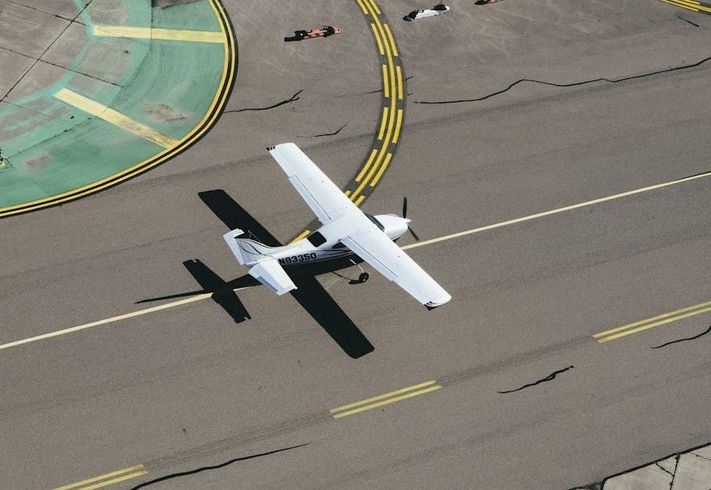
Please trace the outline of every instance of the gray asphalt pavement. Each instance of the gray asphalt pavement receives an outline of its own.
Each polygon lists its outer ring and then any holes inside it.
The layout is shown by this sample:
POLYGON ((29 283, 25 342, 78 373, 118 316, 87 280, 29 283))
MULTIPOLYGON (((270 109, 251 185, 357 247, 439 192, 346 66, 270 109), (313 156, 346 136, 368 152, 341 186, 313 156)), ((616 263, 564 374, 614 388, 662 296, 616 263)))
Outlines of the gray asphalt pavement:
MULTIPOLYGON (((593 334, 711 300, 710 176, 410 250, 410 254, 454 296, 451 303, 430 313, 373 271, 367 284, 354 286, 330 273, 319 281, 376 348, 360 359, 351 359, 290 296, 277 297, 260 287, 237 292, 252 319, 237 324, 211 300, 200 301, 0 351, 0 472, 4 488, 51 488, 141 464, 149 473, 109 488, 130 488, 150 480, 254 456, 222 467, 155 482, 147 488, 572 488, 711 440, 707 409, 711 400, 709 336, 652 350, 664 342, 697 334, 711 325, 711 313, 702 313, 601 345, 593 334), (431 380, 441 389, 335 420, 329 409, 431 380), (512 392, 561 370, 553 379, 512 392)), ((414 5, 400 0, 379 4, 391 24, 409 80, 406 118, 398 151, 385 178, 363 207, 370 213, 398 212, 406 195, 414 229, 425 240, 670 181, 709 171, 711 102, 708 92, 711 63, 652 75, 711 57, 711 19, 657 3, 557 0, 534 4, 508 1, 482 7, 456 0, 447 16, 410 24, 399 21, 414 5), (484 101, 442 105, 417 103, 479 98, 502 90, 522 78, 565 84, 602 78, 613 80, 647 74, 627 81, 590 83, 564 88, 525 82, 484 101), (677 18, 693 18, 698 28, 677 18)), ((237 2, 225 1, 239 41, 239 76, 228 109, 268 106, 304 89, 302 99, 272 110, 229 113, 194 147, 170 163, 115 188, 74 203, 0 221, 0 344, 160 305, 134 303, 147 298, 200 289, 181 262, 197 257, 225 280, 245 274, 222 241, 224 226, 199 199, 198 192, 222 188, 282 241, 299 232, 313 217, 263 147, 293 140, 340 185, 348 181, 367 154, 378 120, 380 71, 369 26, 357 3, 316 0, 285 6, 283 1, 237 2), (285 45, 280 39, 294 29, 315 27, 323 22, 344 27, 344 35, 285 45), (308 137, 334 130, 349 123, 336 137, 308 137)))

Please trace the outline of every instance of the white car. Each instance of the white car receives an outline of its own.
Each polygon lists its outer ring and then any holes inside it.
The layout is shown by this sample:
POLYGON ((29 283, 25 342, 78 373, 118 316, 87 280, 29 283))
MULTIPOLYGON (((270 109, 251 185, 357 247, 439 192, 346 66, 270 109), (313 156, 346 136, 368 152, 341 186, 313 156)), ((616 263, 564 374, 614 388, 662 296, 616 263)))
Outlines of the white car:
POLYGON ((411 12, 402 19, 406 21, 411 21, 423 18, 443 15, 451 9, 443 4, 438 4, 429 9, 422 9, 416 10, 411 12))

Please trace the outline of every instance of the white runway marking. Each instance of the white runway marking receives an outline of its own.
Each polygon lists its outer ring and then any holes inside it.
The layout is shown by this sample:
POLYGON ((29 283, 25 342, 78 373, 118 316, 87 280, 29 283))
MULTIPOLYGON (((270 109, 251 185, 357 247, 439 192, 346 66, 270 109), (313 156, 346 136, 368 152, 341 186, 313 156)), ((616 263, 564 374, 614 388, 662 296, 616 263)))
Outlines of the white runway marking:
MULTIPOLYGON (((672 181, 641 188, 563 207, 514 219, 419 242, 401 247, 405 249, 413 249, 486 231, 540 218, 635 195, 703 178, 711 177, 711 171, 672 181)), ((0 350, 11 348, 50 338, 57 337, 143 315, 211 298, 211 293, 205 293, 197 296, 121 315, 85 324, 0 345, 0 350)))
POLYGON ((672 181, 641 188, 584 202, 579 203, 547 211, 526 216, 469 230, 456 233, 400 247, 403 249, 411 249, 482 232, 515 224, 540 218, 573 210, 618 199, 668 187, 679 184, 684 183, 703 178, 711 177, 711 172, 707 172, 672 181))

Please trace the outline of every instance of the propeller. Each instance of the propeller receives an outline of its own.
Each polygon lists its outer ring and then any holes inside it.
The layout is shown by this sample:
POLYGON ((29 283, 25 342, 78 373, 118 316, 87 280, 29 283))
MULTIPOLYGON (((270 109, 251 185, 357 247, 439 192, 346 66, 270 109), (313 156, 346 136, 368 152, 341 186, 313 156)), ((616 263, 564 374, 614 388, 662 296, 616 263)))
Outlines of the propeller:
MULTIPOLYGON (((407 197, 404 197, 403 200, 402 216, 403 218, 407 218, 407 206, 408 200, 407 202, 407 197)), ((408 225, 408 230, 412 235, 415 238, 416 242, 420 240, 419 236, 415 233, 413 229, 408 225)))

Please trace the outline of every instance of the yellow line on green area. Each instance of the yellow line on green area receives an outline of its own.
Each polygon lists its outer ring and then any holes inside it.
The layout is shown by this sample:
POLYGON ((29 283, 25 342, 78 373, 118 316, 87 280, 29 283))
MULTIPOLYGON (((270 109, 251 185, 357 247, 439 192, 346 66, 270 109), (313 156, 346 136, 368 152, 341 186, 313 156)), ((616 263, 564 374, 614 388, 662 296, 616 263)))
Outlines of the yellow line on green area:
POLYGON ((443 388, 433 380, 407 387, 387 393, 331 409, 330 412, 335 419, 351 415, 393 403, 413 397, 431 392, 443 388))
POLYGON ((218 31, 202 31, 154 28, 100 25, 93 26, 93 34, 97 36, 108 37, 118 37, 144 39, 174 41, 200 42, 209 43, 226 43, 225 33, 218 31))
POLYGON ((102 104, 87 98, 68 89, 62 88, 53 96, 66 103, 116 126, 124 130, 164 148, 170 148, 177 145, 178 141, 151 128, 134 120, 129 117, 102 104))
POLYGON ((373 32, 374 37, 375 37, 378 48, 379 53, 382 57, 384 55, 384 51, 382 42, 379 34, 375 24, 371 22, 371 28, 373 32))
POLYGON ((598 343, 602 343, 617 339, 650 329, 686 318, 709 312, 711 312, 711 301, 703 303, 678 310, 642 320, 609 330, 593 335, 593 336, 598 343))
POLYGON ((147 474, 149 472, 144 469, 144 464, 133 466, 80 481, 59 487, 52 490, 68 490, 82 487, 82 490, 87 490, 108 485, 147 474), (84 486, 96 482, 101 482, 94 485, 84 486))
POLYGON ((229 94, 225 89, 231 85, 234 80, 236 69, 236 50, 231 48, 235 43, 234 34, 228 21, 224 9, 218 0, 208 0, 227 42, 224 48, 222 73, 218 89, 209 108, 196 126, 178 142, 176 146, 164 150, 153 156, 100 181, 94 182, 78 188, 55 195, 16 205, 0 208, 0 217, 5 217, 36 210, 82 198, 123 182, 131 178, 141 174, 165 162, 184 149, 187 144, 196 140, 209 131, 216 121, 222 108, 228 100, 229 94))

